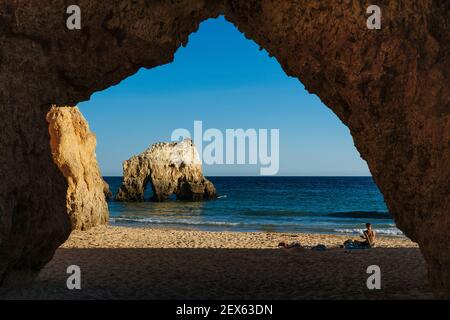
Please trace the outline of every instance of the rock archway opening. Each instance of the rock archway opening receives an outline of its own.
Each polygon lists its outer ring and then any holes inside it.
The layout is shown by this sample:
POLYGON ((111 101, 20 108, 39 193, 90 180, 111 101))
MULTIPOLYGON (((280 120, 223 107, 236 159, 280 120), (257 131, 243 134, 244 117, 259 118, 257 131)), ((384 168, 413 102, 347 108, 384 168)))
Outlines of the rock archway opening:
MULTIPOLYGON (((219 187, 220 205, 208 205, 208 209, 194 207, 190 217, 180 205, 173 205, 169 219, 160 215, 161 206, 143 206, 148 212, 137 212, 133 204, 133 221, 156 221, 170 225, 178 223, 174 211, 179 210, 183 212, 178 219, 182 225, 189 223, 198 225, 249 230, 298 231, 309 232, 324 231, 357 234, 368 220, 372 221, 381 234, 402 234, 393 225, 382 196, 373 182, 365 162, 361 160, 348 130, 340 121, 316 96, 305 91, 297 79, 287 77, 278 62, 247 39, 231 24, 221 18, 205 21, 191 38, 188 46, 177 52, 173 63, 151 70, 143 70, 114 87, 95 94, 90 101, 80 105, 98 139, 97 152, 105 179, 109 187, 109 203, 120 201, 125 204, 113 204, 110 214, 117 220, 129 219, 126 202, 181 200, 196 201, 216 198, 216 188, 203 176, 200 155, 207 158, 212 139, 202 139, 212 132, 223 132, 221 139, 226 140, 226 131, 236 129, 260 134, 268 124, 281 131, 281 154, 282 164, 280 176, 322 176, 322 178, 291 179, 292 189, 286 191, 297 196, 279 197, 269 189, 280 189, 285 181, 278 179, 259 179, 264 188, 254 189, 249 181, 234 181, 236 185, 243 183, 241 192, 233 193, 226 181, 215 175, 241 176, 259 174, 260 164, 250 164, 250 150, 244 150, 244 163, 227 164, 228 142, 222 141, 225 148, 213 152, 222 154, 222 160, 216 157, 213 164, 202 165, 219 187), (197 122, 202 122, 200 146, 160 143, 171 139, 178 126, 190 127, 192 134, 198 133, 197 122), (232 211, 248 212, 255 218, 255 204, 259 200, 259 211, 271 214, 263 219, 256 219, 255 227, 237 212, 237 218, 232 216, 232 211), (233 198, 242 205, 239 209, 228 204, 233 198), (351 199, 344 199, 350 192, 356 190, 351 199), (326 230, 318 225, 324 223, 331 225, 326 230), (347 223, 341 222, 342 218, 354 219, 347 223), (368 177, 341 178, 348 175, 368 177), (224 205, 230 216, 223 215, 224 205), (223 41, 213 40, 212 35, 217 36, 223 41), (338 176, 329 180, 325 176, 338 176), (304 221, 317 220, 317 224, 304 221), (215 124, 218 128, 207 128, 215 124), (315 195, 310 200, 308 194, 315 195)), ((252 136, 248 133, 244 141, 244 148, 250 149, 252 136)), ((233 147, 234 161, 239 158, 239 151, 233 147)), ((77 195, 71 194, 68 201, 73 202, 77 195)), ((254 140, 256 145, 265 141, 254 140)), ((82 216, 85 221, 91 218, 82 216)))
POLYGON ((201 21, 223 14, 246 35, 278 60, 285 73, 300 80, 308 90, 318 95, 350 130, 357 148, 367 162, 376 183, 380 188, 398 227, 409 237, 418 243, 428 264, 430 281, 436 297, 450 297, 450 242, 448 213, 450 209, 448 182, 450 178, 448 139, 450 132, 448 109, 449 99, 449 59, 442 59, 449 53, 448 7, 435 1, 389 4, 383 22, 384 27, 376 32, 367 29, 364 8, 360 1, 346 2, 338 13, 335 5, 290 1, 239 1, 152 3, 142 1, 135 5, 114 6, 99 2, 83 8, 87 13, 82 32, 71 32, 62 27, 64 4, 42 3, 50 10, 35 12, 34 7, 19 3, 0 4, 2 25, 6 26, 1 32, 0 96, 1 124, 5 131, 0 138, 2 149, 0 170, 3 181, 0 194, 1 221, 0 230, 0 280, 18 272, 36 272, 50 260, 55 250, 69 235, 72 226, 67 214, 67 194, 69 178, 77 180, 71 171, 60 171, 54 163, 46 119, 52 101, 59 105, 74 105, 89 98, 92 94, 114 85, 143 67, 151 68, 171 62, 175 52, 198 27, 201 21))

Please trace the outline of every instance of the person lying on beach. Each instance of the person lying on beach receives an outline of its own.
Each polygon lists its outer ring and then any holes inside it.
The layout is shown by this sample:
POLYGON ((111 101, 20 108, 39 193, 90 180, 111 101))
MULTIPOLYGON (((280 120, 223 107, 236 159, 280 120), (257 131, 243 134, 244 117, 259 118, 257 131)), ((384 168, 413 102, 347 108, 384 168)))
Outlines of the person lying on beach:
POLYGON ((299 242, 295 241, 295 242, 288 243, 284 241, 283 241, 278 244, 278 247, 287 248, 285 249, 296 248, 300 248, 302 247, 299 242))

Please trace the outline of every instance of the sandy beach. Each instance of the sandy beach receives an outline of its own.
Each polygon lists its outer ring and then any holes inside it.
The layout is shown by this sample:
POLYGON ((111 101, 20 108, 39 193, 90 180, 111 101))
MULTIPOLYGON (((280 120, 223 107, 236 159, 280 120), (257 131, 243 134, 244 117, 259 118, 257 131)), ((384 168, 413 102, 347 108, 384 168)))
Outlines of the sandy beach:
POLYGON ((259 232, 221 232, 101 226, 83 232, 75 231, 57 251, 53 259, 42 271, 36 282, 21 287, 0 289, 0 298, 5 299, 427 299, 432 298, 427 279, 425 262, 416 244, 403 237, 378 237, 376 249, 348 250, 338 247, 350 236, 259 232), (66 284, 68 265, 78 265, 81 269, 82 290, 68 290, 66 284), (378 265, 381 269, 381 290, 368 290, 366 284, 368 276, 366 272, 368 265, 378 265), (291 249, 281 249, 277 247, 280 241, 297 241, 306 247, 322 244, 328 246, 326 251, 291 249))

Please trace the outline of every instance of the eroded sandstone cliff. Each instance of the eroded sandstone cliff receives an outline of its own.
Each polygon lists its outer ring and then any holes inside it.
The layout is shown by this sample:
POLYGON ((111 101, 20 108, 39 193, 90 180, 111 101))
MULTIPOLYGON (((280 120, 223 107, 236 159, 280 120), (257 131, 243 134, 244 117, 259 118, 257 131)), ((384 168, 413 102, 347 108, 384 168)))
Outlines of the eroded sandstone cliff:
POLYGON ((91 132, 85 119, 77 107, 52 107, 52 108, 47 115, 47 120, 49 124, 50 144, 54 161, 67 180, 68 186, 66 200, 67 212, 71 221, 72 229, 85 230, 97 225, 108 223, 108 206, 106 202, 106 194, 109 193, 109 189, 103 179, 97 162, 95 150, 96 146, 96 136, 91 132))
POLYGON ((66 2, 60 1, 40 0, 38 9, 33 1, 0 0, 0 150, 0 281, 15 271, 39 270, 52 256, 55 250, 67 237, 70 230, 66 210, 67 182, 53 162, 45 118, 51 104, 74 105, 89 98, 92 93, 116 84, 142 67, 151 68, 172 61, 176 50, 187 43, 189 34, 196 31, 201 21, 222 14, 245 34, 277 59, 287 74, 301 80, 307 90, 318 95, 349 128, 360 154, 367 162, 374 178, 383 194, 397 225, 408 237, 418 242, 428 264, 431 284, 437 297, 450 297, 450 112, 450 3, 446 1, 420 0, 416 1, 377 1, 382 11, 382 30, 367 30, 366 25, 366 9, 372 2, 363 0, 327 1, 232 0, 128 1, 78 1, 82 14, 82 30, 69 31, 65 26, 66 2))
POLYGON ((216 190, 212 183, 203 176, 202 169, 202 165, 196 148, 190 139, 186 139, 180 142, 166 143, 156 143, 140 154, 131 158, 123 163, 123 183, 116 196, 116 200, 121 201, 143 201, 145 188, 150 185, 153 192, 152 201, 163 201, 168 200, 171 195, 175 194, 177 199, 198 201, 212 199, 216 197, 216 190))

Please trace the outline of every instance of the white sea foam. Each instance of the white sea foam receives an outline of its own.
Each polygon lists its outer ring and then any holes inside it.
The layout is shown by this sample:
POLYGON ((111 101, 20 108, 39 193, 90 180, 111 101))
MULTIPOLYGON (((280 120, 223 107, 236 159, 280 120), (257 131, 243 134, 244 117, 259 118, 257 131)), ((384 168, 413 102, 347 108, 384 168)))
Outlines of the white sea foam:
MULTIPOLYGON (((387 229, 374 229, 377 234, 382 234, 386 235, 399 236, 403 235, 402 231, 396 228, 389 228, 387 229)), ((363 234, 364 229, 354 228, 345 228, 341 229, 335 229, 333 230, 334 232, 352 234, 363 234)))
POLYGON ((132 222, 141 223, 164 224, 174 224, 197 225, 203 225, 208 226, 206 225, 223 226, 237 226, 241 223, 234 223, 222 221, 202 221, 186 219, 180 219, 172 220, 166 219, 144 218, 134 218, 114 217, 116 218, 111 218, 112 222, 132 222))

